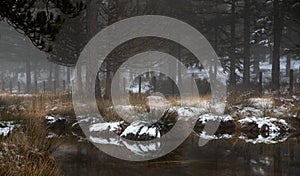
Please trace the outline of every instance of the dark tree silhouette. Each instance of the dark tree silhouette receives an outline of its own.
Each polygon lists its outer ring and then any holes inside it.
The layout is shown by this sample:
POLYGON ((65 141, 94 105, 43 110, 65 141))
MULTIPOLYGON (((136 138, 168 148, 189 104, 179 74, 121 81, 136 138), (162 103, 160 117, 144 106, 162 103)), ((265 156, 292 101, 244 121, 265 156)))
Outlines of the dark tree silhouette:
POLYGON ((41 50, 48 52, 52 50, 51 42, 54 40, 56 35, 59 31, 66 18, 70 18, 75 17, 84 9, 84 5, 82 1, 75 3, 71 0, 49 0, 45 1, 35 0, 0 0, 0 20, 4 20, 12 26, 19 32, 27 36, 35 46, 41 50))

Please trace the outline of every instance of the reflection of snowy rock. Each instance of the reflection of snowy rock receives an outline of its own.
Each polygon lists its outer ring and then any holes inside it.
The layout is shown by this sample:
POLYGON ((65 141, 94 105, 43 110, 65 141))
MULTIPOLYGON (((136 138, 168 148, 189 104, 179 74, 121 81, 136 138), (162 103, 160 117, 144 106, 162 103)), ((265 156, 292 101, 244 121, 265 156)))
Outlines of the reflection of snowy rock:
POLYGON ((120 121, 122 122, 112 122, 98 123, 94 124, 89 127, 89 131, 92 132, 103 132, 108 131, 113 132, 120 133, 121 130, 122 132, 122 126, 124 123, 124 121, 120 121))
POLYGON ((159 142, 151 142, 147 144, 136 143, 130 144, 125 141, 123 141, 123 143, 127 149, 128 149, 134 153, 140 155, 146 155, 148 153, 155 152, 159 150, 161 146, 161 143, 159 142))
POLYGON ((159 142, 154 142, 142 143, 137 141, 133 142, 130 142, 125 140, 121 138, 115 138, 109 137, 105 138, 99 137, 90 136, 89 139, 92 142, 96 144, 107 145, 112 145, 126 148, 132 152, 138 155, 144 156, 148 154, 153 154, 151 153, 157 151, 160 149, 161 145, 161 143, 159 142))
POLYGON ((204 130, 204 132, 199 133, 199 137, 203 139, 210 139, 208 140, 215 139, 229 139, 233 138, 233 135, 229 134, 214 135, 211 135, 207 134, 204 130))
POLYGON ((238 138, 241 139, 248 143, 259 144, 257 143, 269 144, 273 144, 286 141, 288 139, 288 135, 287 134, 281 135, 278 133, 273 133, 272 135, 265 137, 261 136, 263 135, 258 135, 258 137, 254 138, 249 138, 247 135, 243 134, 238 138))

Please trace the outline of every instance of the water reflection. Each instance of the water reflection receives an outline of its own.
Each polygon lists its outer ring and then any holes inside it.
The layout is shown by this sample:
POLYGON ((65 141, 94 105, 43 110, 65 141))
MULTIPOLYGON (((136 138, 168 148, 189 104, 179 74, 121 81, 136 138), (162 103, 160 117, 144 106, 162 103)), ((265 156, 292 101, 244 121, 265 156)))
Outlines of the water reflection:
POLYGON ((78 142, 77 138, 67 138, 55 153, 56 160, 65 172, 65 175, 70 175, 74 176, 79 175, 103 175, 107 176, 128 175, 160 175, 169 176, 178 175, 182 176, 189 175, 243 175, 247 176, 252 175, 259 175, 263 176, 274 175, 300 175, 300 138, 293 138, 288 140, 283 143, 273 144, 256 144, 246 143, 238 139, 223 139, 210 141, 206 146, 198 147, 198 137, 192 134, 181 146, 171 153, 161 158, 155 160, 144 162, 132 162, 124 161, 111 157, 100 151, 93 145, 87 141, 78 142))

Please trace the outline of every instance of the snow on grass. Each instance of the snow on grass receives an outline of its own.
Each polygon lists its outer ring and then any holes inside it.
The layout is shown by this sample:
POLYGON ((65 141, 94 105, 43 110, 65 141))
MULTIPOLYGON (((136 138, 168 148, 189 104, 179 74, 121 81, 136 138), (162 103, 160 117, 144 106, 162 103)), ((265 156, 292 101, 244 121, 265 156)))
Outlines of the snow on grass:
POLYGON ((175 111, 177 112, 179 117, 190 117, 197 116, 207 111, 207 110, 203 108, 189 107, 184 107, 174 106, 169 109, 169 111, 173 112, 175 111))
POLYGON ((121 118, 130 123, 134 121, 140 120, 144 118, 145 118, 146 114, 146 109, 141 106, 123 105, 117 105, 115 106, 111 106, 107 108, 108 111, 113 110, 115 110, 121 118))
POLYGON ((0 123, 0 136, 4 136, 4 137, 8 135, 8 134, 12 132, 15 127, 15 123, 14 125, 15 122, 11 121, 3 121, 1 122, 0 123))
POLYGON ((210 108, 211 102, 209 99, 201 99, 197 98, 193 99, 190 98, 186 99, 178 100, 177 103, 183 105, 181 106, 192 107, 198 107, 208 109, 210 108))
POLYGON ((58 120, 64 120, 65 118, 64 117, 60 117, 48 115, 47 114, 44 118, 47 122, 47 123, 51 124, 56 122, 58 120))
POLYGON ((96 132, 107 131, 107 130, 113 132, 117 131, 121 129, 121 125, 125 122, 123 121, 119 122, 112 122, 98 123, 91 125, 89 129, 91 133, 92 132, 96 132))
POLYGON ((148 96, 147 98, 148 104, 150 108, 150 110, 160 109, 164 109, 168 106, 167 105, 165 97, 161 96, 148 96))
POLYGON ((0 93, 0 97, 3 96, 4 97, 5 96, 18 97, 30 97, 34 95, 32 94, 22 94, 12 93, 14 94, 6 93, 2 93, 1 95, 0 93))
POLYGON ((251 104, 257 108, 264 108, 262 109, 270 108, 272 107, 274 103, 272 99, 270 98, 250 98, 249 100, 251 104))
POLYGON ((223 122, 232 121, 234 120, 232 116, 230 115, 221 115, 221 116, 210 113, 206 114, 204 114, 200 116, 199 117, 199 121, 203 124, 205 124, 209 121, 219 121, 223 122))
POLYGON ((50 132, 49 132, 46 137, 46 138, 51 139, 52 138, 56 138, 60 137, 60 136, 54 133, 50 132))
POLYGON ((237 110, 238 113, 244 116, 251 116, 260 117, 264 115, 262 114, 264 114, 262 110, 251 107, 244 107, 239 110, 237 110))
POLYGON ((12 132, 12 128, 8 127, 3 127, 5 128, 0 128, 0 136, 7 136, 8 135, 11 130, 12 132))

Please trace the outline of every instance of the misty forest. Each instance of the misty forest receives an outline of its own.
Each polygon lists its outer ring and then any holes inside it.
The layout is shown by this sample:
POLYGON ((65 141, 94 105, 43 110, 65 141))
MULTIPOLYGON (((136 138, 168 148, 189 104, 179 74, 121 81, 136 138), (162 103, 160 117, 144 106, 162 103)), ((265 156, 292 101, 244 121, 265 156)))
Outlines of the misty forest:
MULTIPOLYGON (((21 175, 139 175, 221 175, 296 176, 300 174, 300 1, 296 0, 0 0, 0 175, 10 176, 21 175), (106 35, 103 40, 96 40, 104 30, 125 31, 121 36, 148 31, 139 26, 131 25, 129 30, 110 27, 128 19, 145 16, 150 17, 165 16, 190 26, 203 35, 201 40, 209 42, 207 48, 213 49, 217 59, 210 58, 205 46, 194 46, 191 39, 188 47, 171 39, 148 35, 122 42, 102 58, 100 50, 112 47, 105 39, 119 39, 117 35, 106 35), (171 62, 149 55, 140 55, 149 51, 163 53, 176 58, 177 62, 171 62), (94 41, 103 41, 108 43, 89 50, 89 44, 94 41), (130 65, 126 64, 130 58, 144 57, 130 65), (196 48, 202 54, 199 59, 190 47, 196 48), (182 87, 190 87, 189 92, 183 94, 182 87), (219 124, 213 131, 212 123, 219 124), (87 60, 81 59, 88 54, 87 60), (90 58, 98 61, 93 63, 90 58), (142 74, 136 70, 143 70, 142 74), (177 144, 174 148, 169 146, 177 144)), ((191 34, 176 26, 170 31, 164 31, 168 36, 179 31, 176 36, 181 41, 186 41, 191 34)), ((173 25, 169 23, 157 24, 152 27, 173 25)), ((141 25, 151 24, 151 21, 139 21, 141 25)))

